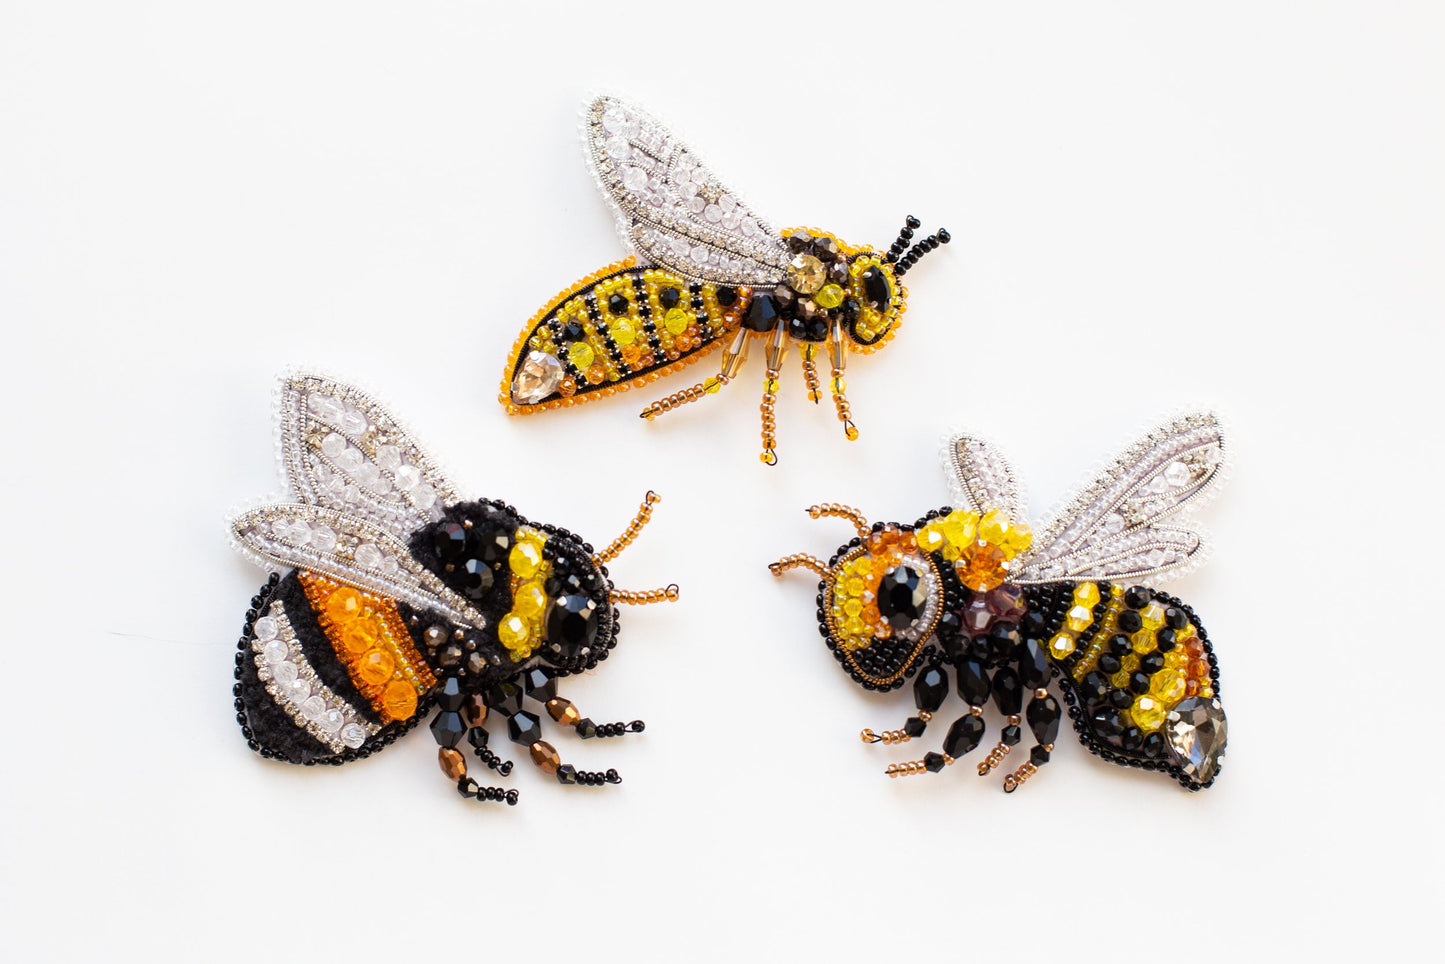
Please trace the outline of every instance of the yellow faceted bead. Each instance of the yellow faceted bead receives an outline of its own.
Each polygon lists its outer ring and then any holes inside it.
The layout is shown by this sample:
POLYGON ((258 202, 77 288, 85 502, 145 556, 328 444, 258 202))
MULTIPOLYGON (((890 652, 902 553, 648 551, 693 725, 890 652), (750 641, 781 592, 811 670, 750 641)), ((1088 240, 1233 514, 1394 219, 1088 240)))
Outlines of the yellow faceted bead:
POLYGON ((1126 674, 1131 674, 1139 669, 1139 659, 1137 655, 1130 653, 1124 656, 1121 661, 1121 671, 1126 674))
POLYGON ((1063 659, 1074 652, 1077 644, 1073 636, 1063 633, 1059 633, 1052 638, 1049 645, 1051 655, 1056 659, 1063 659))
POLYGON ((1065 626, 1074 633, 1081 633, 1093 623, 1093 615, 1090 608, 1076 605, 1069 610, 1065 619, 1065 626))
POLYGON ((842 376, 837 376, 832 378, 831 383, 831 390, 834 395, 845 394, 847 386, 846 381, 842 376))
POLYGON ((693 319, 693 316, 681 308, 675 307, 666 312, 663 320, 664 326, 672 335, 680 335, 685 331, 693 319))
POLYGON ((1156 603, 1151 603, 1139 612, 1145 629, 1156 630, 1162 627, 1165 621, 1164 608, 1156 603))
POLYGON ((513 602, 514 610, 528 620, 534 620, 542 614, 546 604, 546 595, 542 586, 535 582, 531 582, 521 585, 514 595, 513 602))
POLYGON ((961 549, 957 546, 950 543, 944 547, 941 554, 946 561, 950 562, 954 562, 960 558, 961 554, 961 549))
POLYGON ((867 627, 860 617, 851 617, 844 623, 844 630, 853 635, 864 635, 867 631, 867 627))
POLYGON ((1141 629, 1131 636, 1133 651, 1141 655, 1151 652, 1157 648, 1157 641, 1154 633, 1147 629, 1141 629))
POLYGON ((814 296, 814 301, 821 307, 825 309, 837 308, 844 301, 844 291, 838 284, 826 284, 814 296))
POLYGON ((994 545, 1002 545, 1009 526, 1009 519, 1007 514, 1000 510, 994 509, 986 513, 978 523, 977 534, 979 539, 994 545))
POLYGON ((530 578, 537 573, 543 562, 541 547, 532 541, 519 541, 512 548, 509 554, 509 563, 512 573, 524 579, 530 578))
POLYGON ((1027 523, 1015 522, 1010 527, 1004 538, 1004 548, 1014 554, 1023 552, 1031 547, 1033 534, 1031 528, 1027 523))
POLYGON ((1137 699, 1130 711, 1134 724, 1144 731, 1149 732, 1157 731, 1165 720, 1168 711, 1160 700, 1148 695, 1143 695, 1137 699))
POLYGON ((620 346, 632 345, 636 339, 636 330, 630 321, 625 319, 618 319, 609 324, 608 331, 615 342, 620 346))
POLYGON ((1199 694, 1203 698, 1208 699, 1213 697, 1213 692, 1212 687, 1205 685, 1200 687, 1199 694))
POLYGON ((568 349, 568 358, 572 365, 577 369, 584 372, 591 367, 595 359, 593 349, 585 341, 577 341, 572 343, 568 349))
POLYGON ((973 543, 976 537, 979 518, 976 514, 960 510, 955 510, 937 522, 939 530, 952 546, 961 549, 973 543))
POLYGON ((1161 671, 1154 676, 1151 682, 1151 692, 1162 702, 1168 705, 1176 704, 1183 699, 1186 693, 1186 682, 1182 675, 1165 671, 1161 671))
POLYGON ((511 612, 504 616, 497 626, 497 633, 499 641, 510 650, 514 651, 527 644, 530 636, 530 626, 524 618, 515 612, 511 612))
POLYGON ((943 547, 945 540, 943 535, 934 526, 930 525, 915 531, 916 543, 921 551, 931 553, 943 547))
POLYGON ((1126 672, 1121 670, 1110 677, 1110 682, 1115 689, 1127 690, 1130 675, 1126 672))
POLYGON ((719 391, 723 384, 719 378, 715 377, 709 377, 703 381, 703 392, 710 394, 715 394, 719 391))
POLYGON ((1073 595, 1075 603, 1092 609, 1100 600, 1100 594, 1096 583, 1090 582, 1084 582, 1076 586, 1073 595))
POLYGON ((854 577, 848 579, 844 585, 844 589, 847 594, 851 596, 856 596, 861 595, 866 587, 864 581, 860 578, 854 577))
POLYGON ((858 617, 862 612, 863 606, 861 600, 854 598, 850 598, 844 604, 843 609, 847 616, 852 617, 858 617))

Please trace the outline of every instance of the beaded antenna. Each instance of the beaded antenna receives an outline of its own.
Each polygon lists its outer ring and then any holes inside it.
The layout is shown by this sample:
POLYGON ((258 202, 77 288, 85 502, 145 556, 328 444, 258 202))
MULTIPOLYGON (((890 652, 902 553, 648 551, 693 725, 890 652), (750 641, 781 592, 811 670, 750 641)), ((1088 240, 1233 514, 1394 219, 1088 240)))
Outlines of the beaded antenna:
POLYGON ((868 523, 858 510, 830 503, 809 508, 812 518, 837 517, 850 521, 859 533, 826 563, 806 554, 793 554, 770 565, 775 576, 802 567, 822 577, 817 598, 820 631, 837 661, 864 689, 887 692, 913 676, 917 714, 896 731, 861 731, 864 743, 898 744, 920 738, 948 695, 950 665, 968 711, 950 726, 938 751, 886 768, 889 777, 940 771, 979 746, 985 732, 984 709, 990 698, 1006 720, 998 742, 976 768, 982 776, 999 767, 1021 738, 1025 718, 1036 742, 1027 760, 1006 775, 1003 788, 1011 793, 1051 758, 1063 712, 1049 689, 1056 679, 1082 744, 1108 762, 1166 773, 1193 791, 1212 785, 1225 750, 1227 727, 1219 696, 1217 663, 1207 634, 1190 606, 1151 586, 1202 563, 1203 539, 1185 516, 1215 491, 1224 460, 1225 443, 1213 414, 1182 416, 1141 438, 1045 526, 1039 539, 1022 519, 1023 500, 1012 470, 996 448, 970 435, 954 435, 945 444, 945 467, 956 502, 909 525, 868 523))
POLYGON ((849 353, 872 353, 896 334, 908 295, 900 280, 926 253, 951 240, 946 230, 912 242, 920 221, 911 216, 885 254, 847 244, 830 233, 808 227, 775 231, 699 162, 697 155, 655 119, 615 98, 600 97, 587 106, 584 121, 586 160, 616 215, 620 234, 634 255, 583 278, 543 306, 528 323, 512 349, 502 380, 500 401, 512 415, 574 405, 645 384, 692 364, 724 345, 719 373, 647 406, 640 415, 648 420, 719 390, 738 376, 753 342, 762 342, 766 360, 762 406, 762 462, 776 464, 774 407, 780 370, 791 342, 798 341, 809 398, 816 404, 823 397, 817 368, 821 346, 826 346, 834 408, 849 440, 858 437, 846 396, 845 367, 849 353))
POLYGON ((518 791, 479 786, 467 773, 463 739, 486 766, 504 776, 513 769, 489 748, 488 714, 499 714, 511 741, 527 749, 534 764, 563 784, 598 785, 621 782, 615 770, 592 772, 562 764, 557 749, 543 739, 538 708, 585 739, 643 731, 643 722, 595 724, 557 693, 558 679, 595 667, 617 645, 618 605, 676 600, 677 587, 638 593, 614 588, 606 568, 639 534, 659 497, 650 492, 628 529, 601 552, 565 529, 524 519, 514 508, 496 500, 463 501, 432 461, 384 409, 358 389, 313 374, 283 378, 278 393, 278 450, 291 499, 242 512, 230 524, 238 548, 262 564, 295 567, 283 578, 275 571, 250 604, 236 659, 235 708, 247 744, 264 757, 300 764, 342 764, 377 752, 420 722, 433 705, 438 709, 430 724, 442 770, 464 797, 516 803, 518 791))

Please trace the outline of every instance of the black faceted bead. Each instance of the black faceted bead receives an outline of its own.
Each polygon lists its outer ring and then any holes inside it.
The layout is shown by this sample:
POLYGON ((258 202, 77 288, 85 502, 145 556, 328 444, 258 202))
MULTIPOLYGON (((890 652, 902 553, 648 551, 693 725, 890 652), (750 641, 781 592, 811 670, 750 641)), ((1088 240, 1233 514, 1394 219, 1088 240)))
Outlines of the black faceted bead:
POLYGON ((617 293, 615 293, 608 297, 608 309, 611 314, 616 315, 622 315, 627 313, 630 302, 626 297, 617 293))
POLYGON ((518 745, 529 747, 540 740, 542 736, 540 720, 537 716, 529 712, 519 712, 512 715, 508 720, 508 728, 509 738, 518 745))
POLYGON ((1122 746, 1127 750, 1138 750, 1142 749, 1144 741, 1144 735, 1141 729, 1135 726, 1131 726, 1123 730, 1121 737, 1122 746))
POLYGON ((995 671, 992 683, 992 693, 999 712, 1007 716, 1019 713, 1022 707, 1023 691, 1018 674, 1010 667, 1005 666, 995 671))
POLYGON ((1176 632, 1172 629, 1165 628, 1159 630, 1156 634, 1156 645, 1158 652, 1167 653, 1173 650, 1177 644, 1177 637, 1176 632))
POLYGON ((538 667, 525 672, 522 678, 526 695, 536 701, 544 703, 554 698, 557 693, 557 683, 555 675, 551 671, 538 667))
POLYGON ((857 299, 850 297, 845 299, 840 308, 841 315, 845 321, 851 322, 855 321, 861 315, 861 305, 857 299))
POLYGON ((917 570, 905 565, 890 567, 882 576, 877 592, 876 604, 883 619, 896 631, 905 630, 916 621, 926 605, 928 593, 921 574, 917 570))
POLYGON ((827 263, 837 259, 840 253, 836 240, 826 237, 819 237, 813 242, 812 253, 821 261, 827 263))
POLYGON ((1142 609, 1148 605, 1152 599, 1152 595, 1148 589, 1142 586, 1134 586, 1124 591, 1124 603, 1131 609, 1136 610, 1142 609))
POLYGON ((788 326, 789 335, 796 340, 806 342, 823 342, 828 336, 829 322, 827 316, 821 312, 815 311, 808 313, 799 310, 790 318, 788 326))
POLYGON ((885 274, 879 267, 870 267, 862 273, 861 278, 865 296, 874 310, 881 312, 886 311, 890 303, 891 295, 885 274))
POLYGON ((1020 640, 1017 630, 1014 626, 1007 624, 996 624, 991 630, 988 636, 990 653, 995 662, 1006 662, 1013 658, 1020 640))
POLYGON ((493 588, 495 580, 494 572, 489 564, 478 558, 470 558, 465 560, 457 570, 454 581, 465 595, 474 600, 479 600, 485 597, 493 588))
POLYGON ((743 323, 749 330, 760 332, 771 331, 777 321, 779 314, 778 306, 772 295, 766 294, 759 294, 754 296, 744 314, 743 323))
POLYGON ((433 546, 438 557, 444 562, 454 562, 461 558, 465 552, 469 533, 467 529, 460 524, 452 522, 440 525, 433 534, 433 546))
POLYGON ((956 664, 957 685, 959 694, 969 706, 982 706, 986 704, 991 692, 991 686, 989 678, 981 663, 976 660, 966 660, 956 664))
POLYGON ((490 565, 505 562, 512 548, 512 534, 504 528, 494 525, 480 525, 472 530, 471 554, 490 565))
POLYGON ((1098 671, 1093 671, 1086 675, 1084 679, 1079 683, 1078 688, 1081 699, 1090 703, 1099 703, 1106 699, 1111 687, 1108 678, 1098 671))
POLYGON ((465 798, 476 798, 481 788, 475 779, 470 777, 463 777, 457 784, 458 793, 465 798))
POLYGON ((1037 742, 1041 744, 1052 744, 1057 741, 1062 715, 1061 707, 1052 695, 1031 701, 1028 707, 1026 718, 1037 742))
POLYGON ((1036 767, 1046 764, 1050 758, 1050 752, 1042 745, 1037 745, 1030 750, 1030 760, 1036 767))
POLYGON ((523 696, 523 689, 516 683, 508 680, 492 684, 487 690, 485 697, 485 702, 489 708, 508 716, 518 713, 521 709, 523 696))
POLYGON ((659 290, 658 295, 659 303, 664 310, 671 310, 679 305, 681 297, 681 293, 674 287, 668 286, 659 290))
POLYGON ((1020 726, 1011 724, 1003 728, 1000 735, 1001 742, 1009 747, 1016 746, 1021 741, 1022 735, 1022 731, 1020 726))
POLYGON ((1147 693, 1150 687, 1150 679, 1148 673, 1137 671, 1130 675, 1128 686, 1130 690, 1137 695, 1141 695, 1147 693))
POLYGON ((565 594, 555 598, 548 610, 544 626, 546 641, 551 648, 565 658, 576 658, 595 643, 598 630, 598 609, 594 600, 588 596, 579 594, 565 594))
POLYGON ((982 717, 969 714, 960 718, 953 723, 947 733, 943 742, 943 749, 946 754, 957 759, 976 748, 981 741, 985 730, 985 725, 982 717))
POLYGON ((1145 655, 1140 660, 1140 670, 1145 673, 1151 675, 1156 673, 1164 667, 1165 663, 1164 655, 1156 650, 1145 655))
POLYGON ((1046 617, 1044 612, 1032 609, 1024 614, 1019 623, 1019 632, 1026 638, 1043 638, 1046 634, 1046 617))
POLYGON ((1131 634, 1139 631, 1142 627, 1142 618, 1138 612, 1131 610, 1124 610, 1116 617, 1118 626, 1124 633, 1131 634))
POLYGON ((1016 650, 1016 656, 1023 688, 1031 690, 1041 688, 1047 684, 1051 677, 1051 666, 1046 646, 1037 639, 1026 639, 1016 650))
POLYGON ((930 772, 938 772, 942 770, 945 765, 944 755, 931 751, 926 753, 923 759, 925 768, 930 772))
POLYGON ((445 711, 455 712, 460 710, 466 699, 467 694, 463 692, 460 682, 456 677, 446 677, 435 691, 439 708, 445 711))
POLYGON ((1110 640, 1108 644, 1108 651, 1120 659, 1132 652, 1132 642, 1129 637, 1122 634, 1116 634, 1110 640))
POLYGON ((566 785, 572 785, 578 783, 577 772, 575 766, 570 764, 563 764, 558 770, 556 775, 559 783, 566 785))
POLYGON ((1188 615, 1183 610, 1176 607, 1167 607, 1164 614, 1166 625, 1173 630, 1183 630, 1189 623, 1188 615))
POLYGON ((925 668, 918 676, 914 684, 915 703, 920 710, 931 712, 937 711, 946 698, 948 690, 947 676, 942 666, 932 665, 925 668))
POLYGON ((1130 691, 1123 689, 1118 689, 1110 691, 1108 699, 1110 705, 1118 709, 1125 709, 1132 705, 1133 701, 1133 695, 1130 691))
POLYGON ((805 231, 800 230, 794 232, 788 236, 787 243, 790 251, 795 254, 805 252, 813 242, 812 235, 805 231))
POLYGON ((715 298, 718 305, 724 309, 729 308, 735 304, 737 300, 737 293, 736 289, 730 286, 718 286, 715 290, 715 298))
POLYGON ((599 729, 593 720, 583 717, 573 727, 582 739, 590 739, 596 737, 599 729))
POLYGON ((1097 661, 1097 665, 1100 671, 1106 674, 1112 675, 1118 672, 1121 668, 1121 662, 1120 658, 1112 653, 1106 653, 1100 655, 1097 661))
POLYGON ((1120 744, 1123 732, 1118 711, 1111 709, 1105 709, 1094 714, 1091 721, 1095 733, 1102 739, 1116 746, 1120 744))
POLYGON ((905 723, 903 729, 906 734, 911 738, 916 739, 921 737, 924 733, 926 728, 926 724, 921 718, 915 717, 911 717, 905 723))
POLYGON ((489 739, 489 733, 484 727, 477 726, 471 728, 467 734, 467 741, 474 747, 479 749, 487 746, 489 739))
POLYGON ((434 717, 430 725, 431 731, 438 745, 446 747, 455 747, 462 739, 469 728, 458 712, 442 710, 434 717))

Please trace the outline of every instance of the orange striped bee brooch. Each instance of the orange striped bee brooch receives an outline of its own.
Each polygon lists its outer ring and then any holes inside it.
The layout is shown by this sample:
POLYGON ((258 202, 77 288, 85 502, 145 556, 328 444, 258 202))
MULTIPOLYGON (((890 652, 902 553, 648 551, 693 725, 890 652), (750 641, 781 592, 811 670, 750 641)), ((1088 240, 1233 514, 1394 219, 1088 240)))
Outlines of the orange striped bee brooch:
POLYGON ((816 615, 825 644, 848 675, 868 691, 891 692, 911 677, 917 713, 898 730, 861 732, 864 743, 898 744, 921 739, 950 692, 950 668, 966 711, 948 727, 939 749, 886 769, 888 776, 937 773, 981 746, 989 701, 1005 719, 998 742, 976 766, 980 777, 1001 766, 1021 740, 1025 721, 1035 741, 1026 759, 1006 774, 1003 785, 1010 793, 1050 760, 1064 713, 1050 689, 1058 688, 1081 743, 1107 762, 1167 774, 1192 791, 1210 787, 1219 772, 1227 735, 1214 650, 1193 608, 1156 586, 1202 563, 1204 540, 1187 516, 1218 489, 1226 446, 1213 414, 1181 416, 1140 438, 1045 526, 1037 539, 1023 517, 1023 499, 1009 464, 993 445, 967 434, 946 439, 943 459, 955 502, 908 524, 869 524, 859 510, 830 503, 809 508, 812 518, 837 517, 852 523, 858 533, 825 563, 809 554, 789 555, 770 566, 775 576, 800 567, 820 576, 816 615))
POLYGON ((823 396, 817 367, 824 347, 831 373, 829 385, 836 414, 849 440, 858 436, 846 396, 845 367, 849 354, 874 352, 896 335, 909 293, 900 280, 924 255, 950 240, 947 230, 913 241, 920 222, 911 215, 886 253, 852 246, 830 233, 807 227, 775 231, 699 162, 697 155, 655 119, 615 98, 600 97, 584 111, 585 160, 616 215, 620 234, 633 255, 587 276, 548 302, 528 323, 512 349, 502 378, 500 402, 512 415, 570 406, 648 383, 693 364, 718 347, 724 348, 718 372, 693 386, 650 403, 640 414, 647 420, 722 389, 737 377, 754 342, 762 343, 766 361, 762 401, 762 462, 777 463, 774 409, 780 372, 790 344, 797 343, 810 399, 817 404, 823 396))
POLYGON ((250 603, 235 660, 234 708, 247 745, 264 757, 296 764, 344 764, 381 750, 430 715, 442 771, 464 797, 517 803, 517 791, 479 785, 468 773, 464 742, 485 766, 505 776, 513 769, 488 744, 493 719, 541 770, 565 784, 599 786, 621 782, 616 770, 586 771, 565 763, 543 735, 540 711, 585 739, 642 732, 643 722, 595 724, 557 692, 559 680, 597 666, 617 644, 620 605, 677 599, 677 587, 640 593, 614 589, 606 567, 646 524, 657 498, 651 492, 625 533, 601 552, 565 529, 528 520, 511 506, 495 500, 463 500, 429 457, 382 407, 357 388, 310 373, 283 378, 277 395, 278 448, 289 499, 242 512, 231 521, 231 534, 241 551, 264 566, 290 568, 284 576, 275 571, 250 603))

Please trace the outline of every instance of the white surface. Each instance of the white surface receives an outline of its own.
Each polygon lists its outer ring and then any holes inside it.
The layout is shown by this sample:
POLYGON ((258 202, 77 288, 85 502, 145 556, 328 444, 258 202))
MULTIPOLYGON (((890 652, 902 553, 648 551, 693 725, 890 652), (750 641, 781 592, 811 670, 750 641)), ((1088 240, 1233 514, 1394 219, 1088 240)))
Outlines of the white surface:
POLYGON ((706 21, 670 5, 532 13, 473 5, 5 3, 0 10, 0 317, 3 321, 5 599, 0 956, 8 960, 422 958, 940 960, 1177 958, 1389 958, 1414 946, 1439 905, 1438 520, 1438 386, 1445 212, 1445 16, 1433 5, 1240 4, 1183 14, 1140 4, 1041 5, 1005 14, 966 7, 728 4, 706 21), (276 491, 269 406, 273 375, 289 362, 316 362, 374 388, 423 437, 462 487, 605 541, 622 528, 647 487, 665 494, 652 526, 612 570, 629 587, 682 583, 681 604, 629 612, 616 658, 567 691, 595 719, 646 719, 642 738, 557 745, 580 765, 620 768, 622 788, 567 792, 518 759, 519 808, 466 805, 445 784, 424 731, 364 764, 319 772, 260 762, 242 744, 230 711, 232 647, 261 574, 229 550, 221 520, 228 507, 276 491), (1040 512, 1156 415, 1200 399, 1230 415, 1237 470, 1206 516, 1217 546, 1209 567, 1176 584, 1217 640, 1232 742, 1221 782, 1204 795, 1096 761, 1066 736, 1049 767, 1014 796, 960 766, 940 778, 887 781, 883 766, 917 753, 860 745, 857 730, 901 725, 911 698, 872 698, 846 681, 818 640, 809 579, 772 580, 764 564, 789 551, 829 554, 848 527, 802 514, 814 500, 852 502, 873 518, 907 520, 946 499, 935 440, 960 424, 1006 442, 1040 512), (651 426, 635 418, 651 391, 550 416, 510 421, 494 401, 502 360, 525 319, 559 288, 624 254, 580 157, 576 112, 595 89, 626 92, 671 123, 765 216, 885 247, 907 212, 955 238, 911 274, 908 321, 893 346, 849 370, 861 441, 846 444, 830 410, 808 406, 795 367, 784 374, 778 470, 757 464, 757 363, 740 385, 651 426))

